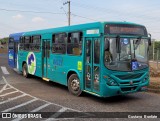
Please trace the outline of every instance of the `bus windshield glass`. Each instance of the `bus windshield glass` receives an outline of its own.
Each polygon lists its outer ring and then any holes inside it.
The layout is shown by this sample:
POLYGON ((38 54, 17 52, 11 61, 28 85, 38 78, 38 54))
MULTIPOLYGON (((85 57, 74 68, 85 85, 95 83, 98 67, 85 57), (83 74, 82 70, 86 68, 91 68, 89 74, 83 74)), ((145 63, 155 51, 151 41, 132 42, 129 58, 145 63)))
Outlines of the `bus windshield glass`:
POLYGON ((116 35, 114 34, 119 35, 136 35, 143 36, 147 36, 147 32, 145 27, 136 25, 132 25, 122 24, 108 24, 110 25, 105 25, 105 34, 109 34, 112 35, 112 34, 116 35))
POLYGON ((137 38, 121 38, 120 41, 120 53, 117 53, 116 48, 116 38, 105 38, 104 57, 104 62, 106 67, 111 70, 127 71, 140 70, 148 67, 148 40, 146 39, 142 39, 138 40, 137 38))

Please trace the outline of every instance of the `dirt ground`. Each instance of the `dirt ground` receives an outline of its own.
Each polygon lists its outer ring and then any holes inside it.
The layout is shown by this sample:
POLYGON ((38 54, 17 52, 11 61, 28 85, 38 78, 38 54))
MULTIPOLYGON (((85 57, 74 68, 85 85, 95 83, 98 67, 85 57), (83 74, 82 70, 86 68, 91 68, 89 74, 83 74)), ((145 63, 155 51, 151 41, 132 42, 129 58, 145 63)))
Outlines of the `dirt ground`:
POLYGON ((3 45, 4 48, 0 48, 0 54, 8 53, 7 52, 7 45, 3 45))
POLYGON ((0 50, 0 54, 8 53, 7 52, 7 50, 1 49, 0 50))
POLYGON ((150 77, 151 81, 154 82, 160 82, 160 77, 150 77))
POLYGON ((151 79, 149 87, 149 91, 157 93, 160 93, 160 63, 157 64, 157 62, 150 62, 150 81, 151 79))
MULTIPOLYGON (((154 78, 151 78, 150 84, 148 88, 148 90, 149 92, 158 93, 160 94, 160 80, 156 81, 154 81, 154 78)), ((157 80, 157 79, 156 78, 156 80, 157 80)))

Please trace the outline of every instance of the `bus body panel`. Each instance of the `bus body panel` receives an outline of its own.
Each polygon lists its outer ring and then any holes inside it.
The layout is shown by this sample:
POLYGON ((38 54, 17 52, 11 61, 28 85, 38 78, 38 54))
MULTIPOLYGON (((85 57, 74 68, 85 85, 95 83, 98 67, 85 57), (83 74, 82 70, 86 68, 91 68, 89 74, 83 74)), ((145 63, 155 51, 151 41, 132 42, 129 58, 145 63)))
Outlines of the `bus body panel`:
POLYGON ((16 55, 14 51, 15 50, 8 50, 8 63, 11 68, 15 68, 16 67, 15 62, 16 55))
POLYGON ((35 58, 35 63, 37 64, 30 66, 32 67, 28 67, 28 69, 31 68, 32 70, 32 68, 36 71, 32 73, 29 74, 34 75, 40 77, 42 77, 42 62, 41 64, 42 60, 42 54, 38 52, 26 52, 22 51, 24 52, 19 52, 19 59, 18 63, 19 67, 19 71, 22 71, 23 64, 26 63, 28 66, 28 62, 30 54, 34 54, 35 58))
POLYGON ((116 72, 116 71, 114 72, 110 70, 108 70, 105 68, 104 67, 102 73, 103 71, 102 77, 103 81, 102 81, 103 83, 101 84, 102 88, 100 89, 102 89, 102 93, 103 97, 108 97, 117 95, 121 95, 125 94, 132 93, 140 91, 144 91, 148 90, 146 88, 149 84, 150 81, 149 76, 148 67, 147 69, 139 70, 141 71, 129 72, 116 72), (107 80, 108 78, 106 77, 110 77, 115 80, 118 84, 118 86, 111 86, 107 85, 107 80), (119 79, 118 76, 123 77, 123 79, 119 79), (134 79, 134 76, 137 76, 137 78, 134 79), (139 74, 141 74, 142 75, 138 77, 139 74), (145 82, 142 82, 142 80, 145 80, 145 82), (131 78, 128 78, 129 77, 131 78))
MULTIPOLYGON (((141 70, 132 72, 133 75, 138 75, 139 73, 143 73, 141 76, 134 79, 133 80, 131 75, 130 78, 123 80, 125 79, 120 79, 121 76, 129 75, 130 73, 131 72, 126 72, 116 71, 110 70, 105 67, 103 58, 104 52, 104 27, 107 23, 111 23, 115 24, 115 22, 97 22, 95 23, 87 24, 71 26, 69 27, 65 27, 34 31, 30 32, 25 32, 23 36, 29 36, 40 35, 41 37, 41 47, 40 52, 36 52, 28 51, 30 52, 20 50, 18 54, 18 58, 19 71, 22 71, 23 62, 28 64, 30 62, 27 62, 31 55, 35 55, 31 58, 35 60, 36 60, 35 64, 28 68, 30 68, 34 70, 32 74, 33 75, 44 78, 48 78, 51 81, 53 81, 67 86, 68 76, 71 72, 77 74, 80 80, 80 88, 84 91, 90 93, 94 95, 103 97, 107 97, 124 94, 133 93, 139 91, 143 91, 142 87, 144 87, 144 91, 146 86, 148 86, 149 82, 148 72, 148 68, 146 69, 141 70), (64 32, 68 34, 70 32, 76 32, 79 31, 83 32, 82 55, 76 56, 66 54, 68 53, 62 54, 60 54, 52 53, 52 48, 49 49, 49 53, 47 54, 45 49, 46 45, 50 47, 52 47, 52 36, 53 34, 62 33, 64 32), (100 42, 100 63, 96 64, 92 62, 88 64, 86 64, 87 57, 85 56, 86 47, 85 45, 87 40, 92 41, 92 53, 94 52, 94 43, 98 38, 100 42), (92 71, 92 74, 97 73, 95 67, 99 67, 99 79, 98 90, 94 89, 94 85, 95 83, 94 81, 95 75, 91 75, 92 77, 92 81, 90 89, 86 87, 86 65, 90 66, 92 71), (110 86, 106 83, 107 81, 107 76, 109 76, 113 78, 118 84, 117 86, 110 86), (147 77, 146 81, 143 84, 141 81, 145 79, 147 77), (140 83, 132 84, 134 85, 131 84, 135 82, 137 81, 140 83), (48 55, 44 56, 44 53, 48 55)), ((122 23, 117 22, 116 24, 123 24, 124 22, 120 22, 122 23)), ((126 21, 125 24, 132 24, 134 23, 128 23, 126 21)), ((94 60, 94 56, 92 55, 92 61, 94 60)))
POLYGON ((49 71, 53 73, 50 73, 50 77, 52 81, 53 80, 61 84, 66 85, 67 85, 67 74, 72 71, 73 72, 77 73, 79 76, 80 80, 82 80, 81 77, 83 77, 82 74, 82 70, 78 70, 78 63, 82 63, 82 57, 69 56, 55 55, 51 55, 51 59, 52 58, 50 62, 51 63, 51 67, 52 71, 49 71))
POLYGON ((18 69, 18 59, 17 54, 18 56, 17 52, 18 54, 18 44, 20 40, 20 37, 25 33, 14 33, 16 34, 11 34, 10 33, 9 38, 13 38, 14 45, 13 49, 8 48, 8 63, 11 68, 15 68, 18 69))

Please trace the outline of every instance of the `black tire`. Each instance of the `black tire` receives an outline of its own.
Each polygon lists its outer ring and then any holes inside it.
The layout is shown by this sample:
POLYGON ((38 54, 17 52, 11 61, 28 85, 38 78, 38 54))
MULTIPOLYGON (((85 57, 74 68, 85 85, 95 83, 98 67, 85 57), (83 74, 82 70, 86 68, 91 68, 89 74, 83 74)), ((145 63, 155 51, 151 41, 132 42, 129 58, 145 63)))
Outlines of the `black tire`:
POLYGON ((68 89, 70 93, 76 96, 80 96, 82 92, 82 90, 80 88, 80 81, 77 75, 78 74, 73 74, 69 77, 68 82, 68 89))
POLYGON ((24 77, 28 78, 29 76, 27 65, 26 62, 23 66, 23 68, 22 73, 24 77))

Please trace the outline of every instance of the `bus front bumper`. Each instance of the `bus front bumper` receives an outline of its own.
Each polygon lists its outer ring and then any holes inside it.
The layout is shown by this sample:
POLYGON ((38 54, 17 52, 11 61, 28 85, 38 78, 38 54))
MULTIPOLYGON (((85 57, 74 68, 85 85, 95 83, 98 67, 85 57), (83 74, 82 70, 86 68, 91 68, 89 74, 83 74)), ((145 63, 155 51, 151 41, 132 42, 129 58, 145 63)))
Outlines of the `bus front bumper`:
POLYGON ((109 97, 114 96, 127 94, 132 93, 143 91, 147 91, 147 88, 149 84, 149 80, 144 83, 141 83, 137 85, 129 86, 108 86, 107 84, 103 84, 102 87, 103 97, 109 97))

